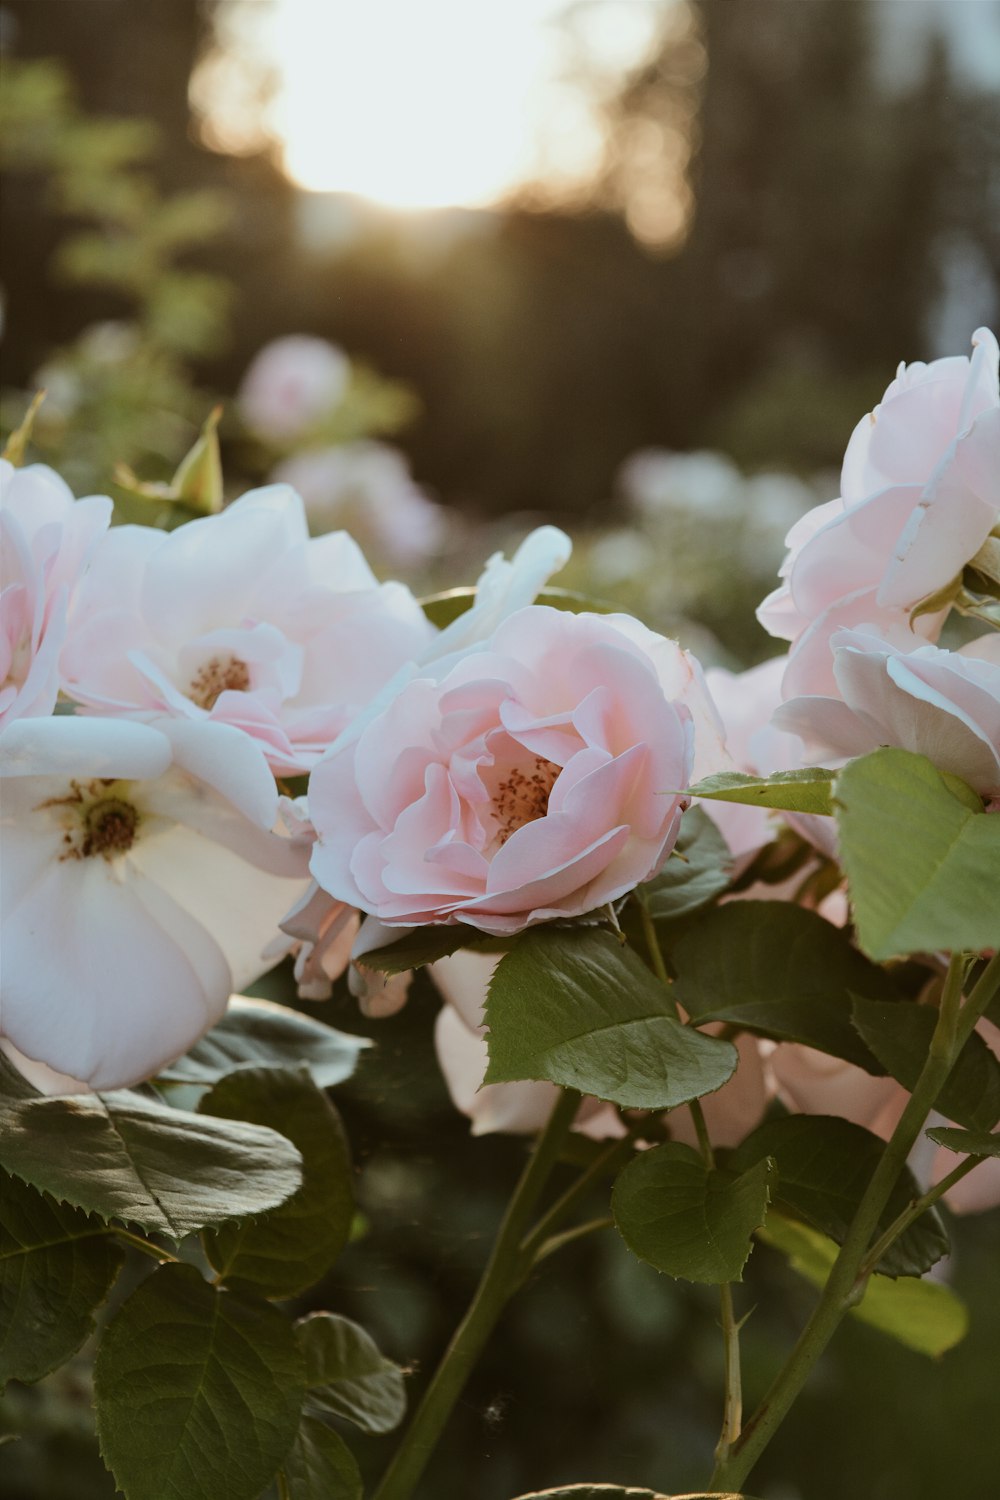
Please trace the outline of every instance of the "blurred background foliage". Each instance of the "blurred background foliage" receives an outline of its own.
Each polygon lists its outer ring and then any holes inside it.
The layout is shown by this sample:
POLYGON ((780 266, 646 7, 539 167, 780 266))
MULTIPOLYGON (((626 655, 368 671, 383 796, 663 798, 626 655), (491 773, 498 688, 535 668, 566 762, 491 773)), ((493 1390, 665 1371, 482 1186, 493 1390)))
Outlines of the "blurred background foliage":
MULTIPOLYGON (((154 482, 171 476, 217 398, 228 401, 220 432, 229 492, 263 480, 288 454, 247 429, 232 398, 251 359, 269 339, 300 331, 340 344, 352 358, 345 399, 311 441, 345 445, 391 433, 403 456, 375 444, 350 449, 355 499, 344 510, 376 562, 434 587, 470 580, 487 551, 540 516, 566 523, 580 540, 566 583, 623 602, 712 658, 738 666, 771 650, 751 611, 774 577, 786 528, 807 507, 836 493, 836 469, 851 427, 879 396, 898 360, 964 352, 976 323, 996 321, 1000 283, 1000 51, 983 28, 973 69, 927 25, 918 46, 905 28, 930 0, 651 0, 653 45, 608 86, 581 62, 571 80, 601 123, 601 151, 586 184, 561 195, 527 180, 494 205, 409 215, 294 185, 268 132, 233 139, 212 104, 234 81, 244 115, 259 122, 280 82, 264 60, 242 67, 233 45, 235 15, 267 0, 1 0, 3 414, 12 425, 39 384, 47 388, 32 455, 58 465, 76 489, 113 492, 123 519, 156 518, 114 475, 123 462, 154 482), (411 484, 405 463, 451 518, 446 535, 421 512, 428 542, 414 563, 371 518, 365 483, 411 484)), ((702 1479, 718 1424, 719 1344, 713 1299, 655 1276, 606 1233, 564 1254, 517 1301, 465 1397, 424 1488, 426 1496, 495 1500, 574 1477, 692 1488, 702 1479)), ((524 1147, 511 1139, 473 1140, 448 1101, 433 1058, 430 986, 419 980, 408 1008, 390 1022, 364 1023, 345 994, 326 1007, 330 1021, 379 1040, 341 1101, 356 1149, 367 1228, 316 1299, 369 1325, 388 1353, 422 1373, 432 1366, 472 1287, 524 1147)), ((1000 1212, 957 1223, 949 1275, 973 1307, 972 1333, 936 1366, 858 1326, 845 1329, 758 1471, 753 1490, 768 1500, 993 1500, 1000 1457, 994 1395, 1000 1212)), ((85 1358, 38 1387, 8 1392, 1 1424, 26 1436, 0 1448, 4 1500, 96 1500, 113 1492, 93 1449, 85 1358)), ((750 1263, 746 1339, 748 1400, 759 1395, 801 1321, 807 1296, 764 1249, 750 1263)), ((995 0, 949 0, 954 15, 1000 10, 995 0)), ((386 1444, 370 1442, 362 1460, 374 1475, 386 1444)), ((283 970, 267 990, 292 1003, 283 970)))

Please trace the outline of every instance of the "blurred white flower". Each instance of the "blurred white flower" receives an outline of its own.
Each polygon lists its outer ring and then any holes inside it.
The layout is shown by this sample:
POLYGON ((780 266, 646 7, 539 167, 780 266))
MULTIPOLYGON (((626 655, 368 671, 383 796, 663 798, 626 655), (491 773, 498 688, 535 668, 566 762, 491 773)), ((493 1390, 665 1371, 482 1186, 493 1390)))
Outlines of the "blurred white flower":
POLYGON ((588 560, 590 573, 598 585, 611 586, 629 582, 644 571, 649 563, 649 540, 640 531, 626 528, 620 528, 599 536, 590 549, 588 560))
POLYGON ((292 335, 272 341, 260 350, 247 370, 238 393, 239 407, 246 427, 267 442, 282 446, 301 436, 336 409, 346 393, 350 378, 350 361, 342 350, 322 339, 305 335, 292 335))
POLYGON ((737 509, 744 482, 741 472, 730 459, 721 454, 706 451, 678 453, 657 449, 644 449, 630 456, 619 470, 619 485, 626 498, 639 514, 650 521, 670 512, 694 512, 705 518, 729 515, 737 509))
POLYGON ((305 848, 271 831, 277 816, 278 792, 261 753, 247 738, 228 726, 165 720, 153 725, 120 720, 62 716, 18 721, 0 735, 4 855, 0 880, 3 974, 0 1034, 28 1058, 99 1090, 127 1086, 147 1077, 187 1049, 224 1011, 229 995, 254 979, 274 962, 263 954, 279 919, 306 883, 305 848))
POLYGON ((406 457, 394 447, 380 442, 364 441, 299 453, 279 464, 272 475, 273 481, 290 483, 302 497, 314 533, 343 527, 394 566, 416 565, 432 557, 441 548, 448 530, 446 510, 430 500, 413 480, 406 457))

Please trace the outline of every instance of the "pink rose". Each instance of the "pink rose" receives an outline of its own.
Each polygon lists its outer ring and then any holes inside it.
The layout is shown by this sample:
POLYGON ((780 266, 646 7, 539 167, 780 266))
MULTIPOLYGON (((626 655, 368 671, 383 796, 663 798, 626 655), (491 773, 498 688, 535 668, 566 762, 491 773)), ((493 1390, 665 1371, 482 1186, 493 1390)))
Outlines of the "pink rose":
POLYGON ((91 552, 110 522, 112 501, 100 495, 77 500, 55 471, 41 464, 19 469, 0 459, 0 728, 20 717, 52 714, 59 691, 59 654, 65 639, 68 609, 91 552))
POLYGON ((396 926, 463 921, 489 932, 509 934, 545 920, 582 914, 619 897, 659 869, 675 843, 693 758, 695 714, 707 719, 712 713, 696 664, 678 647, 625 616, 598 616, 530 606, 508 617, 483 646, 447 657, 409 682, 325 755, 312 774, 309 801, 318 836, 310 866, 319 884, 333 896, 396 926))
POLYGON ((1000 517, 1000 393, 997 340, 987 329, 975 333, 973 356, 902 367, 878 408, 855 429, 844 459, 841 500, 815 508, 792 529, 787 540, 790 551, 780 572, 784 582, 761 606, 757 617, 770 633, 793 642, 783 695, 835 691, 828 642, 834 629, 870 626, 904 652, 937 635, 947 609, 910 619, 916 605, 952 584, 985 541, 1000 517))
POLYGON ((186 523, 169 534, 139 525, 115 528, 101 542, 76 604, 62 663, 65 690, 88 708, 104 714, 137 716, 164 715, 231 724, 255 740, 278 775, 306 772, 361 707, 369 702, 401 666, 426 649, 436 634, 409 590, 397 582, 379 585, 354 541, 343 531, 310 540, 301 499, 289 487, 277 485, 253 491, 216 515, 186 523))
POLYGON ((280 447, 292 442, 317 425, 342 402, 350 380, 350 362, 342 350, 322 339, 305 335, 293 335, 274 340, 259 351, 245 374, 238 396, 241 413, 248 428, 266 441, 280 447))
POLYGON ((953 652, 929 645, 905 653, 893 648, 871 630, 836 631, 830 642, 837 696, 811 695, 794 698, 775 711, 774 726, 795 733, 827 755, 854 756, 888 745, 923 754, 941 769, 959 775, 985 797, 1000 797, 1000 633, 992 632, 953 652))

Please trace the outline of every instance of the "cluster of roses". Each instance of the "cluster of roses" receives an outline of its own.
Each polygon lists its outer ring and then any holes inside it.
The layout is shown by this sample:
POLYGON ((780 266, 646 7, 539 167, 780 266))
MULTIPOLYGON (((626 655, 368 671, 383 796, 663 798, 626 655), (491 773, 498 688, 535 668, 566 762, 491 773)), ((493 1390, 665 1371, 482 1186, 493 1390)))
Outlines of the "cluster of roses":
MULTIPOLYGON (((402 583, 379 584, 349 535, 310 537, 300 496, 275 484, 170 533, 136 525, 109 529, 111 501, 74 498, 51 469, 1 467, 2 537, 0 769, 4 778, 3 983, 0 1044, 41 1086, 110 1088, 147 1078, 187 1048, 223 1012, 229 996, 293 949, 304 994, 319 995, 338 972, 406 927, 460 922, 502 939, 536 923, 581 916, 611 904, 659 871, 674 846, 693 779, 733 766, 759 774, 852 756, 887 743, 922 753, 1000 805, 1000 402, 997 340, 980 330, 971 356, 904 368, 847 447, 841 498, 810 512, 790 533, 782 585, 761 607, 761 622, 791 643, 787 656, 741 675, 702 671, 687 652, 625 615, 575 614, 534 602, 569 553, 569 540, 551 526, 532 533, 512 560, 490 558, 469 609, 438 630, 402 583), (977 615, 990 628, 948 649, 941 634, 977 615), (282 783, 308 775, 307 798, 282 783)), ((736 1079, 705 1102, 720 1144, 746 1133, 775 1089, 792 1108, 830 1111, 884 1130, 901 1107, 899 1086, 798 1047, 742 1039, 736 1079)), ((497 1085, 482 1091, 481 1005, 488 959, 466 953, 440 966, 439 1053, 456 1102, 483 1128, 536 1129, 551 1085, 497 1085)), ((747 866, 777 832, 765 812, 712 805, 736 862, 747 866)), ((596 1133, 622 1128, 611 1108, 586 1100, 579 1124, 596 1133)), ((802 820, 798 831, 829 856, 827 820, 802 820)), ((992 1189, 986 1167, 960 1189, 981 1196, 992 1189)), ((821 909, 835 921, 846 914, 835 893, 821 909)), ((399 997, 389 990, 368 1001, 389 1010, 399 997)))

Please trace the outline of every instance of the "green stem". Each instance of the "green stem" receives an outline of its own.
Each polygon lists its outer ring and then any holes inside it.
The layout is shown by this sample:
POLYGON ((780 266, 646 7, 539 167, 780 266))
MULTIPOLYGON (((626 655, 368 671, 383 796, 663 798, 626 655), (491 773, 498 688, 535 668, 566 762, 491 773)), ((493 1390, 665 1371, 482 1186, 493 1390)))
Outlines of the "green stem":
POLYGON ((407 1500, 418 1482, 473 1367, 511 1295, 521 1283, 528 1266, 520 1245, 529 1221, 579 1107, 580 1095, 574 1090, 562 1090, 509 1203, 492 1252, 470 1306, 453 1337, 391 1463, 372 1500, 407 1500))
POLYGON ((635 1149, 635 1132, 630 1131, 627 1136, 616 1141, 598 1156, 572 1185, 561 1196, 522 1240, 521 1251, 529 1263, 534 1261, 541 1247, 553 1234, 587 1195, 596 1182, 616 1169, 618 1165, 630 1159, 635 1149))
POLYGON ((593 1219, 552 1236, 542 1242, 534 1252, 532 1261, 528 1269, 532 1269, 545 1258, 566 1246, 603 1229, 614 1227, 615 1222, 611 1215, 593 1219))
MULTIPOLYGON (((724 1351, 724 1404, 722 1425, 716 1451, 717 1465, 725 1462, 740 1434, 742 1419, 742 1386, 739 1335, 740 1325, 735 1315, 731 1283, 724 1283, 719 1286, 721 1322, 724 1351)), ((670 980, 653 921, 645 904, 639 900, 639 909, 644 938, 654 971, 664 985, 670 986, 670 980)), ((715 1167, 714 1152, 700 1099, 693 1099, 688 1105, 703 1160, 708 1170, 713 1171, 715 1167)))
POLYGON ((959 1051, 968 1039, 993 997, 1000 989, 1000 950, 998 950, 989 961, 972 990, 958 1019, 956 1031, 956 1044, 959 1051))
POLYGON ((859 1279, 864 1279, 874 1272, 886 1252, 910 1226, 918 1218, 958 1182, 964 1178, 983 1158, 969 1156, 963 1160, 931 1189, 911 1203, 886 1230, 867 1253, 858 1273, 859 1279))
POLYGON ((637 899, 637 905, 644 938, 654 971, 663 984, 669 987, 671 982, 666 967, 655 929, 655 925, 646 905, 642 899, 637 899))
POLYGON ((903 1114, 881 1156, 836 1259, 818 1303, 785 1364, 727 1458, 717 1463, 709 1485, 713 1490, 739 1489, 789 1410, 843 1317, 864 1293, 864 1278, 861 1272, 879 1220, 909 1154, 966 1040, 1000 984, 1000 954, 993 958, 960 1011, 959 1007, 966 957, 958 953, 951 958, 929 1054, 903 1114))

